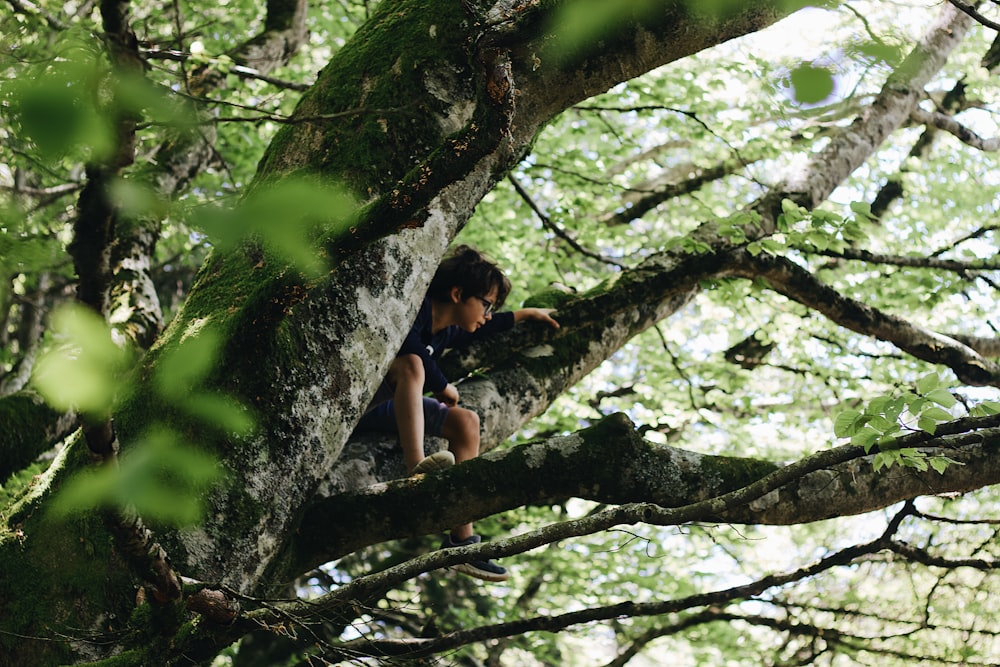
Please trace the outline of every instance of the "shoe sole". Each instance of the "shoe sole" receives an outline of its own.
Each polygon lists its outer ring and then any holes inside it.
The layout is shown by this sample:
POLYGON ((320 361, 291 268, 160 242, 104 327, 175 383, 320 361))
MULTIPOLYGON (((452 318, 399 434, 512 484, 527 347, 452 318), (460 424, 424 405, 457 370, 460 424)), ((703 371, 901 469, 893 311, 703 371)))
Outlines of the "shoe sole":
POLYGON ((490 582, 502 582, 508 580, 510 576, 509 572, 501 574, 490 572, 473 567, 467 564, 458 564, 451 567, 456 571, 471 577, 490 582))
POLYGON ((451 467, 455 464, 454 456, 449 451, 441 451, 430 455, 422 460, 416 465, 411 473, 411 476, 444 469, 451 467))

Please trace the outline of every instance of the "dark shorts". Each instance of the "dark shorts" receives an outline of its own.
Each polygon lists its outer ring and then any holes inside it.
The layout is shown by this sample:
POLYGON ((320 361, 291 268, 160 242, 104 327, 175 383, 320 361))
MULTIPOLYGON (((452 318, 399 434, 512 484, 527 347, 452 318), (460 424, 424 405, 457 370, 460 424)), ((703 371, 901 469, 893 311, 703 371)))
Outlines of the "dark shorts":
MULTIPOLYGON (((364 414, 356 429, 360 431, 373 431, 389 433, 398 433, 394 404, 394 400, 388 400, 377 404, 364 414)), ((433 398, 423 397, 423 410, 425 422, 424 431, 426 436, 442 437, 445 419, 450 408, 433 398)))

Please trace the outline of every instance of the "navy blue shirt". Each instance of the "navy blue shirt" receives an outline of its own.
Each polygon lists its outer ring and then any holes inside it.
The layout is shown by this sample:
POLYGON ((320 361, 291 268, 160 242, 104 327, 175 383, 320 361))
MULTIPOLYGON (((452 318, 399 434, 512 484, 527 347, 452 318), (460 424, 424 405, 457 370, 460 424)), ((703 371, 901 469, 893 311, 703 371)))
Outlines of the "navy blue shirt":
POLYGON ((425 372, 425 380, 424 389, 435 393, 443 390, 448 385, 448 380, 437 365, 437 360, 446 349, 463 347, 483 337, 514 328, 514 312, 501 312, 493 313, 491 318, 475 332, 468 332, 455 325, 449 326, 436 333, 432 333, 432 311, 430 297, 425 297, 414 323, 406 337, 397 356, 408 354, 416 354, 421 358, 425 372))

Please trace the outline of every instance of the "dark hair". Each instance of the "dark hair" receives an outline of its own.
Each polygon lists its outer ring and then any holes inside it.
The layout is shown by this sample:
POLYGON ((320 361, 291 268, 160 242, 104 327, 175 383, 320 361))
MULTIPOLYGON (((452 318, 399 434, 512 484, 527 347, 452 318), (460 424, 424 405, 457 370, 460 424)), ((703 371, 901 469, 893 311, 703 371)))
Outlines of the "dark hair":
POLYGON ((460 287, 463 300, 472 297, 485 297, 496 287, 495 308, 502 306, 510 291, 511 285, 509 280, 494 262, 472 247, 465 245, 461 245, 454 248, 451 252, 440 264, 428 288, 428 296, 437 301, 447 302, 450 298, 450 292, 453 287, 460 287))

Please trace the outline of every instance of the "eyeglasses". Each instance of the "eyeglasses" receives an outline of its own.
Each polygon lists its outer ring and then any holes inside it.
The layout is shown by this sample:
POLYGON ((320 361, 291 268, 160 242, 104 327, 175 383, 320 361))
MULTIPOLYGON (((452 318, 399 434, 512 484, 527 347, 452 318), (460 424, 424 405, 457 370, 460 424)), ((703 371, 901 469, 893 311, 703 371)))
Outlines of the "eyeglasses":
POLYGON ((474 297, 479 300, 482 304, 484 308, 484 317, 490 316, 494 312, 495 304, 486 299, 476 296, 478 297, 474 297))

